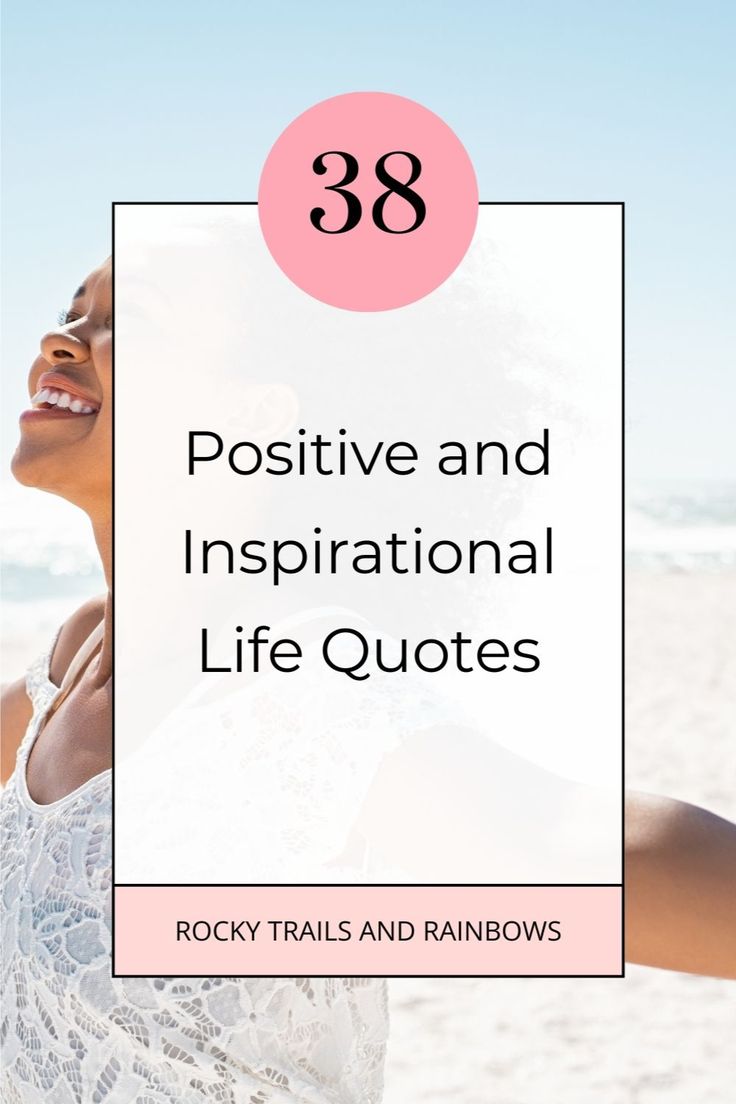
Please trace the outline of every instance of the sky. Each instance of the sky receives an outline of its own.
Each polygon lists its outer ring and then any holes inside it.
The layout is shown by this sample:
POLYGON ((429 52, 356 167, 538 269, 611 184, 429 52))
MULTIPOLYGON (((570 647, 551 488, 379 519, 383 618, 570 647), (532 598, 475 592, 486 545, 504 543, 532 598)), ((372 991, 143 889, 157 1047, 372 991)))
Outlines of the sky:
POLYGON ((243 200, 255 198, 262 163, 279 133, 298 114, 320 99, 354 90, 389 91, 416 99, 443 117, 469 149, 484 200, 624 200, 627 225, 627 449, 629 477, 642 479, 736 478, 734 336, 734 80, 736 5, 731 2, 477 2, 327 3, 130 0, 124 4, 5 0, 3 46, 3 207, 2 478, 17 435, 17 414, 25 403, 25 379, 41 335, 53 324, 83 276, 110 252, 110 205, 113 200, 243 200))

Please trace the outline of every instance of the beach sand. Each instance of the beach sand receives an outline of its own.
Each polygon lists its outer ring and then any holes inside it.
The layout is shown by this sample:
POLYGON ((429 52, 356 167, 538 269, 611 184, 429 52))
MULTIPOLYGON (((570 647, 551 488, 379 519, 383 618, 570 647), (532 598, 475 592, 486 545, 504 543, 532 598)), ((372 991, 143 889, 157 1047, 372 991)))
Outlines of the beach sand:
MULTIPOLYGON (((736 1099, 736 983, 628 966, 626 979, 444 979, 390 980, 391 1026, 385 1104, 428 1104, 441 1101, 466 1104, 732 1104, 736 1099)), ((736 819, 736 574, 640 573, 630 573, 627 586, 627 786, 702 804, 731 819, 736 819)))

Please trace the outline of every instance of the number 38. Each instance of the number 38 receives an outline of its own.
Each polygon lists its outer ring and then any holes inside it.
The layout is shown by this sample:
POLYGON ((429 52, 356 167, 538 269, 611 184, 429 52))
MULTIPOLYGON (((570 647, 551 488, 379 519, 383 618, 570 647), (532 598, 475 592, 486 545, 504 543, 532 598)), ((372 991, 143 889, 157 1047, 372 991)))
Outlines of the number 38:
MULTIPOLYGON (((376 162, 375 171, 377 179, 387 188, 375 201, 372 208, 372 220, 379 230, 392 234, 405 234, 414 231, 424 222, 426 215, 426 206, 422 198, 410 187, 420 176, 422 168, 419 158, 407 151, 397 150, 385 154, 376 162), (384 210, 388 197, 393 194, 402 197, 414 210, 414 219, 411 225, 401 230, 393 229, 385 223, 384 210), (399 181, 385 168, 388 158, 398 155, 408 158, 411 168, 411 174, 406 182, 399 181)), ((317 156, 312 165, 313 172, 323 176, 328 170, 324 159, 334 156, 343 158, 345 170, 344 175, 337 183, 325 186, 325 190, 336 192, 346 201, 346 218, 344 224, 336 229, 328 229, 322 225, 326 212, 322 207, 312 208, 309 219, 316 230, 328 234, 340 234, 350 231, 358 225, 362 216, 362 206, 358 197, 346 187, 358 177, 359 167, 357 159, 351 154, 337 150, 330 150, 317 156)))

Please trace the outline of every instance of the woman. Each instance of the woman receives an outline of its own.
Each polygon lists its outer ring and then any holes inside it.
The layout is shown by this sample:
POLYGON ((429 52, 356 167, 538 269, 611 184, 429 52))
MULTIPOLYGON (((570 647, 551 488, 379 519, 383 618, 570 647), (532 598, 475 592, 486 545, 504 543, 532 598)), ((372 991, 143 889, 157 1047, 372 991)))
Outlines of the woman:
MULTIPOLYGON (((16 772, 3 793, 4 900, 3 1100, 8 1104, 44 1100, 113 1101, 262 1104, 280 1101, 377 1101, 380 1096, 387 1024, 385 984, 372 979, 110 979, 111 594, 86 604, 62 628, 50 653, 3 696, 3 774, 6 779, 20 743, 16 772), (59 690, 81 650, 81 660, 70 684, 59 690)), ((108 581, 111 567, 111 270, 107 261, 80 286, 61 328, 45 336, 30 375, 31 408, 21 417, 21 440, 12 464, 20 482, 64 496, 88 513, 108 581)))
MULTIPOLYGON (((110 978, 111 592, 105 598, 85 604, 61 629, 49 653, 3 695, 3 781, 12 775, 1 800, 4 846, 3 1099, 11 1104, 51 1100, 192 1104, 206 1100, 227 1104, 374 1102, 380 1099, 387 1032, 386 991, 382 979, 110 978)), ((21 416, 21 437, 12 469, 19 482, 58 494, 82 508, 90 517, 109 588, 111 576, 111 274, 109 261, 86 278, 60 327, 45 336, 29 377, 31 408, 21 416)), ((736 828, 700 809, 644 797, 630 800, 629 958, 671 968, 736 977, 735 894, 736 828)), ((386 794, 411 775, 411 758, 394 758, 391 777, 380 771, 362 814, 362 825, 382 825, 386 794)))

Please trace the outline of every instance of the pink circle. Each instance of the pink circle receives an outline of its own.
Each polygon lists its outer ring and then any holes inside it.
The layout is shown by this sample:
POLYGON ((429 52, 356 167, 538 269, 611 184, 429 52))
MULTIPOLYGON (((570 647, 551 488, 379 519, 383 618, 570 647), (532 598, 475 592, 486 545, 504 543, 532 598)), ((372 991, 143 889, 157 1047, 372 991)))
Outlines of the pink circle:
POLYGON ((439 117, 414 101, 388 93, 349 93, 320 102, 296 118, 277 139, 268 156, 261 175, 258 197, 260 222, 267 245, 276 263, 295 284, 317 299, 334 306, 357 311, 379 311, 403 306, 422 298, 443 283, 460 263, 472 240, 478 216, 478 188, 471 160, 457 136, 439 117), (350 156, 358 163, 356 179, 342 185, 361 204, 356 222, 357 203, 328 188, 341 182, 351 166, 350 156), (376 164, 388 154, 383 167, 398 183, 380 182, 376 164), (352 208, 354 227, 335 233, 347 223, 352 208), (411 185, 407 181, 418 166, 408 155, 418 159, 419 172, 411 185), (321 174, 313 167, 317 158, 325 171, 321 174), (401 195, 405 185, 414 195, 401 195))

